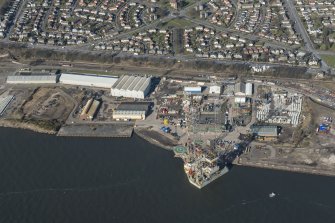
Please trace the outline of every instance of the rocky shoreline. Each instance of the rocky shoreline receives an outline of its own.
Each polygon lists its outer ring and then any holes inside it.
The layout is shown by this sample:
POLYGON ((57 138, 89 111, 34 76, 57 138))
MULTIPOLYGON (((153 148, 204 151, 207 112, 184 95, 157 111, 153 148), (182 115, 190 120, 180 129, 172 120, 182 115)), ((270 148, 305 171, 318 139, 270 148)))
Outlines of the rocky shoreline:
POLYGON ((169 139, 160 134, 153 130, 151 130, 148 128, 135 128, 134 131, 134 133, 143 139, 152 144, 164 149, 172 151, 174 146, 178 145, 177 144, 176 142, 173 142, 169 139))
POLYGON ((0 127, 11 128, 15 128, 19 129, 30 130, 34 132, 46 134, 49 134, 53 135, 57 134, 57 131, 53 130, 48 130, 37 125, 31 123, 27 123, 13 120, 1 120, 0 123, 0 127))
POLYGON ((284 165, 276 163, 271 163, 265 162, 259 161, 261 162, 257 162, 243 161, 239 160, 233 163, 236 165, 258 168, 263 168, 268 169, 285 171, 299 173, 310 174, 335 177, 335 172, 329 169, 324 169, 316 168, 300 165, 296 165, 288 164, 284 165))

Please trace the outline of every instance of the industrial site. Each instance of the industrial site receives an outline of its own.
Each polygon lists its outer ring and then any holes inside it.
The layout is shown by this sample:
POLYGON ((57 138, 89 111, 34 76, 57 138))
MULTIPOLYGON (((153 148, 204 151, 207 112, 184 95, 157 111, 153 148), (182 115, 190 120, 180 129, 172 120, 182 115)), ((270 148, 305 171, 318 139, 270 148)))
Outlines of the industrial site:
POLYGON ((335 155, 333 150, 335 143, 335 131, 334 114, 335 89, 330 88, 325 93, 312 91, 310 85, 293 81, 273 81, 235 76, 227 77, 207 77, 203 81, 187 80, 161 76, 128 74, 108 75, 65 72, 61 70, 37 70, 26 68, 17 70, 1 83, 0 108, 0 126, 26 128, 36 131, 64 136, 89 137, 129 137, 136 134, 156 145, 173 151, 176 156, 184 161, 184 170, 191 184, 200 189, 229 171, 233 165, 244 165, 333 175, 335 166, 335 155))

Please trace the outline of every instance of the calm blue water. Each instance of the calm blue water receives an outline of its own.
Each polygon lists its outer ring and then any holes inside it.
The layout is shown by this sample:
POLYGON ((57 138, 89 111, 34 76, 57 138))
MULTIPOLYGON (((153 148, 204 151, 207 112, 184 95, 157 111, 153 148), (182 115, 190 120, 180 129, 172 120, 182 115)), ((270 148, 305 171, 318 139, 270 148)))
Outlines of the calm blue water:
POLYGON ((0 128, 0 223, 22 222, 26 223, 53 223, 132 222, 140 223, 155 222, 178 222, 182 223, 225 222, 247 223, 318 222, 335 223, 335 178, 301 174, 242 167, 235 167, 227 174, 200 191, 189 184, 184 174, 181 160, 174 158, 172 153, 158 148, 137 137, 130 139, 101 139, 63 138, 13 129, 0 128), (271 199, 267 195, 274 190, 279 195, 271 199))

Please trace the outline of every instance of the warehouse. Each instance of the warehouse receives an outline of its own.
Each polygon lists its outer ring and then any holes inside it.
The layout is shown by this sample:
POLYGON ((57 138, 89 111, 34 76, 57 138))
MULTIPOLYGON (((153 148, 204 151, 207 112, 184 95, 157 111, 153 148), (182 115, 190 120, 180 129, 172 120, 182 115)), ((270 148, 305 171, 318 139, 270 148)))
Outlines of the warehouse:
POLYGON ((6 82, 9 84, 55 84, 57 81, 57 76, 55 75, 31 75, 27 76, 8 76, 6 82))
POLYGON ((212 94, 221 94, 221 86, 220 86, 214 85, 216 86, 210 86, 209 89, 209 93, 212 94))
POLYGON ((238 82, 240 83, 236 83, 235 86, 234 90, 234 94, 238 96, 244 96, 246 91, 246 84, 242 82, 238 82))
POLYGON ((184 87, 184 92, 187 94, 201 94, 202 92, 202 87, 184 87))
POLYGON ((85 86, 101 88, 111 88, 116 81, 117 83, 118 78, 110 76, 103 75, 79 74, 67 73, 63 73, 60 78, 60 83, 63 84, 74 85, 85 86))
POLYGON ((251 83, 246 83, 246 88, 245 86, 246 90, 245 92, 247 96, 251 96, 253 93, 253 84, 251 83))
POLYGON ((145 120, 146 116, 144 111, 121 111, 115 110, 113 113, 113 119, 118 120, 145 120))
POLYGON ((126 76, 122 76, 119 80, 115 82, 111 88, 111 95, 117 97, 123 97, 134 98, 143 99, 146 97, 150 90, 151 86, 151 78, 136 76, 132 76, 124 75, 126 76))
POLYGON ((120 120, 145 120, 147 114, 150 108, 150 103, 122 103, 114 110, 113 115, 113 119, 120 120))
POLYGON ((235 84, 235 89, 234 91, 235 95, 240 96, 251 96, 253 93, 253 84, 251 83, 246 83, 240 82, 235 84))
POLYGON ((99 109, 100 105, 100 101, 96 100, 95 101, 92 97, 91 99, 89 99, 85 106, 80 115, 80 119, 83 120, 93 120, 99 109))
POLYGON ((270 126, 258 125, 254 125, 252 126, 251 127, 251 132, 252 132, 254 137, 259 140, 263 140, 265 141, 269 140, 273 140, 277 139, 279 133, 278 129, 279 130, 278 126, 270 126))
POLYGON ((235 103, 243 103, 241 104, 246 103, 246 97, 235 97, 235 103))

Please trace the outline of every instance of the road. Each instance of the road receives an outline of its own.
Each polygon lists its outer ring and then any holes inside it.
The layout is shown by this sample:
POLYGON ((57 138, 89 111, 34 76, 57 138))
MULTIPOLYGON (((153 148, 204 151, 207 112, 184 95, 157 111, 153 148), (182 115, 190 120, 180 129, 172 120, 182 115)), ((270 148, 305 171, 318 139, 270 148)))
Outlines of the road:
POLYGON ((27 2, 27 0, 23 0, 21 3, 20 7, 18 8, 20 9, 18 9, 13 22, 7 33, 6 38, 5 36, 5 40, 8 40, 12 33, 15 26, 16 23, 17 25, 17 21, 20 17, 20 16, 22 13, 27 2))
MULTIPOLYGON (((114 35, 111 39, 132 38, 135 33, 148 30, 156 27, 173 19, 178 18, 184 19, 189 21, 196 25, 201 25, 220 31, 230 33, 251 40, 260 40, 266 42, 267 47, 268 46, 293 50, 297 49, 298 46, 290 46, 277 41, 270 40, 259 36, 255 34, 244 33, 232 28, 215 25, 206 20, 194 19, 189 17, 188 13, 189 9, 193 7, 197 4, 205 3, 209 0, 203 0, 199 1, 195 1, 191 3, 184 8, 177 12, 172 12, 165 17, 159 19, 147 25, 144 25, 138 28, 133 29, 129 31, 114 35)), ((291 0, 283 0, 288 11, 290 18, 296 21, 296 28, 306 43, 305 47, 307 51, 312 53, 320 59, 320 55, 335 55, 335 52, 321 51, 314 50, 313 44, 308 35, 302 23, 295 7, 291 0)), ((34 45, 26 44, 27 47, 32 48, 43 48, 55 50, 63 52, 94 53, 100 54, 102 51, 92 51, 92 45, 110 41, 106 39, 100 39, 78 46, 68 46, 61 48, 59 46, 43 45, 34 45)), ((195 58, 195 56, 178 54, 173 56, 164 56, 163 58, 175 59, 183 61, 194 60, 207 60, 205 59, 195 58)), ((261 65, 278 66, 270 63, 261 63, 238 61, 221 61, 218 63, 233 64, 243 64, 252 65, 254 64, 261 65)), ((16 22, 23 10, 27 0, 23 0, 22 4, 16 16, 15 20, 16 22)), ((328 65, 322 62, 322 71, 328 71, 329 69, 328 65)), ((6 38, 0 42, 7 43, 13 43, 6 38)), ((14 25, 10 28, 13 29, 14 25)), ((157 59, 158 56, 154 55, 157 59)), ((121 52, 116 52, 117 54, 121 52)))
MULTIPOLYGON (((298 33, 300 34, 304 41, 305 45, 305 49, 309 52, 313 53, 318 59, 321 59, 320 54, 314 47, 313 43, 310 38, 304 26, 303 22, 302 22, 295 6, 292 0, 283 0, 285 9, 286 9, 288 13, 290 18, 295 21, 295 27, 298 33)), ((321 69, 326 72, 327 72, 331 69, 330 68, 323 60, 321 63, 321 69)), ((331 54, 331 55, 335 55, 335 54, 331 54)))

